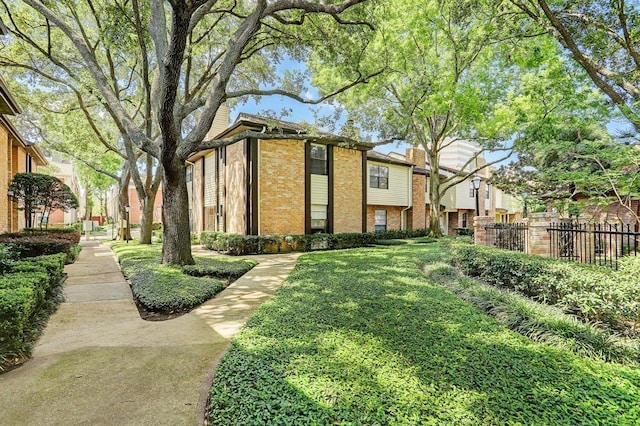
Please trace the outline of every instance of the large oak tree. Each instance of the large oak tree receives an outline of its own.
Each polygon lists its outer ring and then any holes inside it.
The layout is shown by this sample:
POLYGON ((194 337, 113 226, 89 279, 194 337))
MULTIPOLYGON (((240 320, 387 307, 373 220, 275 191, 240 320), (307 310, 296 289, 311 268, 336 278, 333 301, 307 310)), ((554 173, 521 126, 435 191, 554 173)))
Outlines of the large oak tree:
MULTIPOLYGON (((163 169, 163 262, 180 264, 192 263, 185 169, 185 161, 191 153, 260 134, 248 133, 221 140, 204 140, 217 112, 226 101, 253 95, 279 94, 303 100, 296 88, 276 77, 273 66, 287 51, 302 58, 305 46, 324 43, 322 28, 326 20, 337 22, 342 26, 361 26, 362 22, 349 16, 362 0, 349 0, 320 2, 307 0, 239 1, 213 0, 152 0, 148 3, 135 0, 118 0, 102 4, 91 0, 54 2, 35 0, 23 0, 41 19, 41 29, 67 41, 60 48, 72 48, 77 54, 76 68, 61 67, 61 79, 75 78, 100 103, 125 138, 134 146, 158 159, 163 169), (143 100, 140 109, 131 107, 128 101, 128 89, 133 87, 143 100)), ((367 79, 365 75, 356 75, 347 87, 367 79)), ((18 2, 3 0, 9 10, 18 2)))

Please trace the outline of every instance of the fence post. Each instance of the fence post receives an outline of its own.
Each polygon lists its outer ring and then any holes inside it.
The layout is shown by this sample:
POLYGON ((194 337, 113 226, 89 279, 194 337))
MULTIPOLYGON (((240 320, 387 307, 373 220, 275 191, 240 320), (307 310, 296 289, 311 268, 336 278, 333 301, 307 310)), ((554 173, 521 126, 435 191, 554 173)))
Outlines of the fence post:
POLYGON ((547 229, 551 223, 559 221, 559 213, 547 212, 542 212, 540 213, 529 213, 528 218, 527 247, 527 253, 532 254, 540 255, 548 257, 551 255, 550 250, 550 235, 547 229))
POLYGON ((488 245, 487 236, 487 232, 485 228, 487 226, 494 224, 494 216, 474 216, 474 241, 476 245, 488 245))

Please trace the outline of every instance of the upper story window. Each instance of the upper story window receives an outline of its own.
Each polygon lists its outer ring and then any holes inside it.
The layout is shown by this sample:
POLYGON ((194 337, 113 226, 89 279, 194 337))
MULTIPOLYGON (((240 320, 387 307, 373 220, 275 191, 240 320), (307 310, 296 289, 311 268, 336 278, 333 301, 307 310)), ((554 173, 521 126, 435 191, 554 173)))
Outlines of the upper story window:
POLYGON ((325 145, 321 145, 311 144, 311 174, 324 175, 328 174, 327 148, 325 145))
POLYGON ((33 172, 32 165, 32 157, 28 154, 26 154, 26 159, 25 170, 28 174, 29 173, 33 172))
POLYGON ((373 188, 388 189, 388 184, 389 168, 384 166, 370 165, 369 167, 370 187, 373 188))
POLYGON ((473 184, 473 182, 469 182, 469 197, 474 198, 475 196, 475 190, 473 184))
POLYGON ((486 186, 485 193, 485 198, 488 200, 492 199, 491 198, 491 185, 487 184, 486 186))
POLYGON ((187 183, 192 181, 193 177, 193 167, 195 166, 189 165, 186 168, 186 181, 187 183))

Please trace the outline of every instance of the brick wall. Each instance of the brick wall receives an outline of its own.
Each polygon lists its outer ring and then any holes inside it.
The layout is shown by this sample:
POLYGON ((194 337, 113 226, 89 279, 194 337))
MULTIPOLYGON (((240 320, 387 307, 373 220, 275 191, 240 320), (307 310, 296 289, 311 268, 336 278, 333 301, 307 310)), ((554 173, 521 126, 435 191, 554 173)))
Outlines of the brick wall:
POLYGON ((401 216, 403 207, 397 206, 389 206, 371 205, 367 205, 367 231, 372 233, 375 229, 375 210, 387 210, 387 230, 396 229, 401 229, 401 216))
POLYGON ((362 153, 359 151, 338 147, 333 147, 334 159, 334 226, 333 230, 335 233, 346 232, 362 232, 362 153))
POLYGON ((610 221, 620 221, 625 224, 635 225, 637 222, 635 215, 638 211, 638 200, 633 200, 629 206, 625 206, 618 203, 612 203, 607 206, 587 206, 580 215, 580 218, 586 221, 591 222, 600 223, 610 221))
POLYGON ((260 235, 281 234, 305 234, 305 161, 304 141, 288 140, 260 140, 259 145, 259 231, 260 235))
POLYGON ((407 227, 410 229, 419 229, 426 228, 426 176, 417 174, 414 174, 412 178, 412 194, 413 206, 408 212, 407 216, 408 222, 407 227))
POLYGON ((0 233, 9 231, 9 217, 10 205, 7 193, 10 177, 10 150, 7 130, 4 126, 0 125, 0 233))
POLYGON ((241 141, 227 146, 227 154, 225 182, 226 194, 226 204, 225 208, 226 224, 226 231, 230 233, 246 234, 246 199, 247 195, 246 182, 247 165, 246 158, 246 150, 245 141, 241 141))

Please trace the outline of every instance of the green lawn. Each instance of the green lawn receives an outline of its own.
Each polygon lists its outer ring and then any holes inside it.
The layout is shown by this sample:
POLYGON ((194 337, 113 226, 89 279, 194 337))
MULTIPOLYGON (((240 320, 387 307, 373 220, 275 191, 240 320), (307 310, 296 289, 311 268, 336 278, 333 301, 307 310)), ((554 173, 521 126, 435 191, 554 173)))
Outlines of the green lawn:
POLYGON ((444 249, 440 244, 408 245, 307 254, 300 258, 296 267, 277 294, 254 314, 218 367, 211 392, 210 417, 211 424, 527 424, 639 424, 640 416, 640 371, 626 366, 579 357, 567 351, 531 341, 512 331, 428 279, 422 272, 422 265, 442 260, 444 249))

